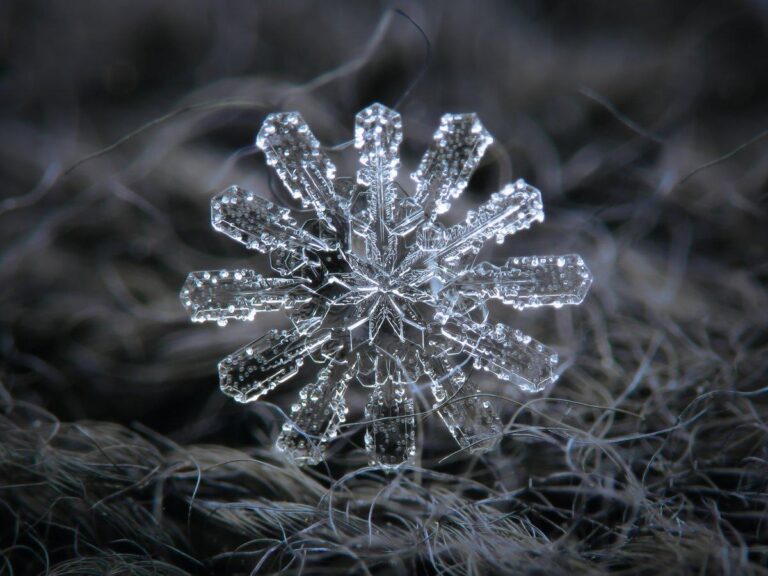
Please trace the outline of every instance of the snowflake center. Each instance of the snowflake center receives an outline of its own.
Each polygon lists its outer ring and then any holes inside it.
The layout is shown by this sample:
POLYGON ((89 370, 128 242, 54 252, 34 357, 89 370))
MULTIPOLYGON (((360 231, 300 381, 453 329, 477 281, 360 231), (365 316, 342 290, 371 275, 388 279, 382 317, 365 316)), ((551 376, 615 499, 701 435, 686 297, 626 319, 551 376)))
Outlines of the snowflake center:
POLYGON ((399 290, 401 283, 394 280, 391 278, 386 277, 378 279, 377 284, 377 290, 380 296, 386 296, 397 297, 401 295, 399 290))

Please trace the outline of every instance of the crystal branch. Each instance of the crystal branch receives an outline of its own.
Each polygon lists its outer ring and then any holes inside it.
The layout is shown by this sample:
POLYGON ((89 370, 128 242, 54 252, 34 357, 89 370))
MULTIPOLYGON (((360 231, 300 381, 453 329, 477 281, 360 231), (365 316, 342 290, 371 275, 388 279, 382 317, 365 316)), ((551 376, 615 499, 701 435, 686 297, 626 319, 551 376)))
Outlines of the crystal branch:
POLYGON ((305 289, 305 285, 300 279, 284 278, 265 278, 251 269, 194 272, 190 273, 182 289, 181 295, 182 301, 192 320, 197 322, 216 321, 224 326, 229 319, 242 320, 253 320, 257 312, 276 311, 293 308, 300 304, 306 304, 312 300, 312 294, 305 289))
POLYGON ((439 247, 435 255, 429 259, 433 262, 441 262, 450 266, 458 263, 463 255, 470 254, 477 254, 486 240, 495 237, 498 243, 503 242, 505 236, 527 228, 534 222, 542 222, 544 216, 540 192, 519 179, 517 183, 508 185, 499 192, 492 194, 491 199, 475 211, 468 212, 465 221, 448 229, 443 237, 439 238, 439 247))
POLYGON ((363 216, 370 233, 366 235, 367 241, 376 243, 368 248, 368 254, 375 255, 379 265, 390 267, 395 254, 396 237, 392 234, 392 228, 396 225, 395 210, 398 190, 395 183, 399 165, 398 149, 402 139, 402 122, 399 114, 379 104, 375 104, 356 115, 355 146, 359 151, 360 168, 357 173, 357 184, 366 190, 367 206, 363 216))
POLYGON ((472 452, 486 451, 497 443, 501 434, 501 423, 494 407, 489 398, 480 396, 478 389, 468 385, 466 375, 444 352, 445 348, 440 340, 433 339, 431 344, 435 349, 435 353, 428 356, 424 362, 424 370, 430 381, 432 394, 435 400, 434 407, 452 435, 461 447, 472 452))
POLYGON ((276 444, 278 449, 287 453, 299 463, 316 464, 322 460, 322 455, 327 444, 337 436, 340 425, 345 422, 348 411, 345 401, 345 394, 350 381, 355 376, 356 366, 346 361, 340 362, 333 358, 329 364, 321 369, 315 382, 309 384, 300 390, 298 402, 292 405, 290 417, 291 421, 284 424, 276 444))
POLYGON ((346 214, 347 201, 336 193, 334 186, 336 168, 329 158, 322 152, 319 142, 301 116, 296 112, 269 114, 256 138, 256 145, 264 151, 268 165, 273 167, 288 191, 306 207, 312 207, 320 218, 333 228, 331 215, 343 220, 346 214))
POLYGON ((501 380, 516 384, 521 389, 528 392, 537 392, 542 390, 549 384, 557 380, 557 375, 554 370, 558 360, 557 354, 537 341, 517 330, 499 323, 494 326, 479 326, 470 324, 457 319, 451 319, 441 329, 441 334, 452 343, 454 352, 469 354, 473 359, 476 367, 489 371, 501 380))
POLYGON ((231 396, 239 402, 250 402, 256 400, 282 383, 296 375, 308 356, 317 351, 327 342, 332 339, 333 333, 329 330, 320 330, 308 335, 295 329, 291 331, 271 330, 265 335, 223 359, 219 364, 220 383, 222 391, 231 396))
POLYGON ((486 300, 491 299, 498 299, 518 309, 548 305, 556 307, 578 304, 582 302, 588 291, 592 281, 591 275, 580 256, 574 254, 557 256, 535 256, 510 258, 501 268, 485 262, 461 274, 454 280, 449 283, 449 289, 460 293, 464 297, 486 300))
POLYGON ((277 249, 300 250, 305 248, 317 251, 327 251, 331 248, 325 241, 299 227, 289 209, 278 207, 273 203, 237 186, 232 186, 212 199, 211 207, 213 227, 217 230, 252 249, 267 253, 277 249))
POLYGON ((451 200, 457 198, 466 187, 471 176, 493 139, 481 123, 475 114, 447 114, 442 117, 439 127, 434 134, 432 144, 424 155, 418 169, 410 175, 416 184, 416 192, 415 199, 433 219, 439 214, 447 212, 450 207, 451 200))
POLYGON ((375 372, 375 384, 365 411, 365 416, 368 426, 365 436, 365 445, 370 457, 370 464, 388 468, 395 467, 412 458, 415 454, 415 432, 414 405, 408 389, 409 379, 399 363, 385 356, 378 356, 375 372))

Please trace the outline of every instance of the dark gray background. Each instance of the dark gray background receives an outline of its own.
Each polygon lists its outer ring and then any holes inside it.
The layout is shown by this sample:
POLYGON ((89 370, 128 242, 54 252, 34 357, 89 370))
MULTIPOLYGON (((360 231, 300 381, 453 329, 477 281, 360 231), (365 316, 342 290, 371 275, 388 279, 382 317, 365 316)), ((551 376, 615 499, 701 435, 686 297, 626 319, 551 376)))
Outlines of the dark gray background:
MULTIPOLYGON (((766 326, 768 322, 766 191, 768 175, 768 4, 762 1, 540 2, 210 2, 132 0, 103 2, 0 2, 0 379, 4 407, 0 443, 1 573, 36 574, 53 564, 61 574, 121 573, 248 573, 270 549, 262 569, 317 572, 321 563, 353 570, 478 573, 626 570, 757 571, 765 561, 766 508, 766 326), (262 404, 243 407, 217 392, 217 360, 282 321, 277 314, 227 329, 190 324, 177 299, 187 271, 245 265, 263 269, 265 263, 209 228, 209 197, 231 182, 278 195, 252 142, 266 112, 298 108, 328 146, 350 140, 355 112, 374 101, 400 107, 406 131, 403 174, 415 165, 442 113, 476 111, 497 141, 455 211, 460 215, 512 178, 523 177, 543 191, 547 221, 486 254, 491 259, 538 253, 581 252, 596 276, 592 291, 582 308, 516 313, 498 308, 497 316, 560 350, 568 368, 559 384, 532 402, 479 373, 472 378, 494 395, 509 427, 499 450, 481 459, 453 453, 452 441, 435 417, 423 419, 419 473, 357 475, 339 487, 331 483, 366 463, 356 428, 334 447, 329 466, 301 473, 268 451, 297 386, 285 385, 262 404), (220 464, 253 456, 272 461, 275 468, 220 464), (329 516, 329 486, 342 517, 329 516), (220 503, 236 503, 236 512, 212 512, 220 503)), ((333 158, 350 174, 355 155, 349 150, 333 158)), ((357 411, 365 397, 353 391, 349 401, 357 411)))

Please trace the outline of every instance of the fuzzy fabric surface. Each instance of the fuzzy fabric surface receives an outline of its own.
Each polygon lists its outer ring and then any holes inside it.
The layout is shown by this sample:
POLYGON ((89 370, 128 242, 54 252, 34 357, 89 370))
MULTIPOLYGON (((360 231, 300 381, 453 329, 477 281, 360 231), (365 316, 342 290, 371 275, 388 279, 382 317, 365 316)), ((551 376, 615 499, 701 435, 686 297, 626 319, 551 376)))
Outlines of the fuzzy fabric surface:
POLYGON ((373 574, 768 574, 768 67, 768 4, 761 0, 612 2, 516 1, 402 3, 109 0, 105 2, 31 0, 0 5, 0 575, 373 574), (217 361, 284 320, 279 313, 227 327, 191 325, 178 299, 187 271, 244 266, 266 272, 268 263, 210 229, 210 196, 234 182, 287 204, 252 140, 268 112, 299 109, 345 174, 354 173, 353 114, 375 101, 399 108, 405 125, 404 173, 415 166, 442 113, 475 111, 496 140, 455 210, 460 215, 512 179, 522 177, 542 190, 547 221, 483 254, 490 260, 529 254, 581 253, 595 275, 592 290, 581 307, 517 312, 498 307, 493 314, 557 349, 566 369, 555 387, 527 396, 476 371, 471 377, 503 414, 504 432, 498 448, 484 455, 461 453, 417 387, 419 453, 414 464, 389 474, 367 466, 360 421, 366 394, 350 389, 351 418, 322 465, 299 469, 271 447, 302 380, 278 388, 262 402, 238 405, 218 391, 217 361))

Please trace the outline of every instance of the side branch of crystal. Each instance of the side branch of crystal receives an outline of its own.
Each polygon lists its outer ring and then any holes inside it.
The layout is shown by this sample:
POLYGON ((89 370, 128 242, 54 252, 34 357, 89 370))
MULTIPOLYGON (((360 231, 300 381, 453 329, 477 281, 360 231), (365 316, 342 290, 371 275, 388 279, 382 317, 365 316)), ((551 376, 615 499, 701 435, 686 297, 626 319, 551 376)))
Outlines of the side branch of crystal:
POLYGON ((402 123, 400 114, 379 104, 375 104, 356 115, 355 125, 355 146, 359 151, 359 159, 360 167, 357 173, 357 183, 365 192, 367 206, 360 217, 365 223, 367 229, 364 235, 367 245, 367 254, 381 266, 390 267, 394 258, 397 240, 392 231, 396 224, 396 210, 398 190, 395 182, 399 165, 399 147, 402 140, 402 123))
POLYGON ((220 383, 222 391, 231 396, 239 402, 250 402, 256 400, 282 383, 295 376, 308 357, 319 349, 334 336, 330 330, 319 330, 306 335, 295 329, 290 331, 281 331, 273 330, 222 360, 219 364, 220 383))
POLYGON ((422 282, 433 276, 438 276, 444 281, 450 281, 467 256, 472 256, 478 253, 486 241, 494 237, 498 243, 503 242, 506 236, 528 228, 535 222, 543 222, 544 216, 540 192, 520 179, 516 183, 507 185, 499 192, 492 194, 491 199, 482 205, 475 211, 468 211, 465 221, 447 229, 436 223, 426 223, 420 232, 419 238, 409 252, 398 265, 396 273, 400 275, 412 274, 411 269, 423 269, 422 282))
POLYGON ((313 208, 319 217, 332 227, 332 215, 343 220, 347 209, 347 201, 338 195, 334 186, 336 167, 321 149, 320 143, 310 130, 303 118, 296 112, 269 114, 256 138, 256 145, 264 151, 268 165, 273 167, 286 188, 296 200, 300 200, 303 206, 313 208))
POLYGON ((234 186, 213 198, 211 205, 211 217, 214 228, 250 248, 266 253, 279 249, 296 250, 309 249, 317 251, 326 251, 331 249, 325 241, 299 227, 289 209, 278 207, 272 202, 257 196, 253 192, 234 186))
POLYGON ((452 435, 461 447, 471 452, 480 452, 489 450, 497 443, 501 435, 501 422, 493 404, 488 397, 482 397, 477 389, 468 384, 466 376, 460 366, 456 365, 446 353, 445 348, 439 340, 433 340, 430 344, 436 351, 424 359, 424 372, 428 376, 435 401, 434 407, 452 435))
POLYGON ((518 309, 548 305, 556 307, 580 304, 586 296, 592 281, 591 275, 581 257, 574 254, 568 255, 515 257, 509 259, 504 265, 499 267, 487 262, 482 263, 462 273, 449 284, 449 290, 458 292, 464 297, 484 300, 491 299, 498 299, 518 309))
POLYGON ((459 196, 467 186, 470 178, 493 139, 474 113, 468 114, 447 114, 442 117, 439 127, 434 134, 432 144, 424 155, 418 169, 410 175, 416 184, 416 192, 415 199, 433 219, 438 215, 448 211, 451 201, 459 196))
POLYGON ((477 254, 487 240, 493 237, 500 243, 509 235, 530 227, 533 222, 543 222, 544 215, 540 192, 519 179, 515 184, 508 185, 499 192, 492 194, 491 199, 480 207, 477 211, 469 211, 464 222, 449 228, 438 241, 438 248, 435 254, 430 260, 444 263, 450 266, 458 264, 463 256, 477 254))
POLYGON ((387 357, 379 356, 375 372, 375 383, 365 410, 365 418, 368 423, 365 439, 365 445, 369 455, 371 464, 387 468, 395 467, 412 458, 416 453, 415 436, 414 404, 410 394, 411 380, 401 365, 387 357))
POLYGON ((298 401, 291 406, 290 421, 285 423, 276 443, 278 449, 288 454, 299 464, 316 464, 321 461, 325 448, 338 434, 340 425, 345 422, 348 411, 345 401, 345 394, 349 383, 356 373, 356 366, 348 361, 339 361, 334 358, 319 373, 315 382, 310 383, 300 390, 298 401))
POLYGON ((252 270, 240 269, 236 270, 205 271, 190 273, 182 289, 181 299, 192 320, 197 322, 216 321, 223 325, 229 320, 253 320, 257 312, 276 311, 293 308, 301 304, 306 304, 312 300, 312 294, 305 289, 305 284, 300 279, 284 278, 266 278, 252 270))
POLYGON ((502 324, 478 326, 453 318, 441 327, 441 333, 451 344, 455 353, 467 353, 473 358, 475 367, 488 371, 501 380, 513 383, 523 390, 529 392, 537 392, 543 390, 548 385, 556 381, 558 377, 554 370, 558 361, 557 354, 529 336, 502 324))
POLYGON ((579 255, 513 257, 502 264, 474 262, 485 243, 523 230, 544 218, 540 191, 521 180, 510 184, 449 228, 439 218, 467 186, 492 139, 475 114, 446 114, 412 177, 416 187, 411 195, 397 183, 403 128, 400 113, 376 103, 356 115, 354 143, 359 157, 356 178, 337 178, 335 166, 298 112, 268 115, 256 141, 292 198, 309 210, 291 210, 234 185, 211 199, 212 227, 249 248, 267 255, 274 277, 248 269, 191 272, 181 291, 181 300, 193 321, 249 321, 262 312, 281 311, 289 318, 290 330, 272 330, 225 358, 219 364, 220 388, 240 402, 252 402, 293 377, 305 379, 276 445, 299 464, 316 464, 347 418, 346 396, 354 381, 367 391, 365 444, 372 464, 390 469, 412 459, 416 453, 415 434, 415 390, 428 383, 433 397, 423 409, 434 408, 461 448, 467 452, 491 449, 503 433, 493 402, 466 379, 468 363, 526 391, 540 391, 557 378, 557 356, 542 344, 506 325, 493 323, 488 300, 497 299, 520 310, 536 306, 578 304, 584 299, 593 278, 579 255))

